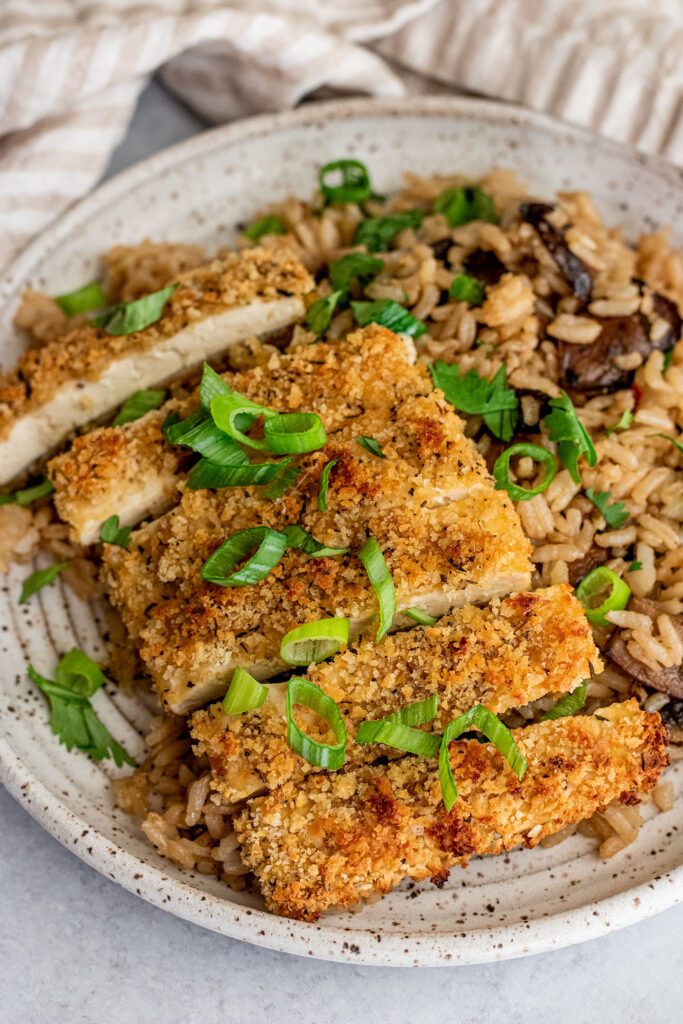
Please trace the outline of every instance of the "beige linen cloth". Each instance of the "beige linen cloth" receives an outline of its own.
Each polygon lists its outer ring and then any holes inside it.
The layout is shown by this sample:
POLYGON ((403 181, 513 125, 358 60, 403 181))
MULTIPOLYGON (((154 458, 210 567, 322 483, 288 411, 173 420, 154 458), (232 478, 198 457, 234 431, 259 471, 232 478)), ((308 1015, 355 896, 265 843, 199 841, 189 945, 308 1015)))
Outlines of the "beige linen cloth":
POLYGON ((539 109, 683 164, 683 0, 231 0, 0 0, 0 265, 96 183, 127 126, 141 89, 156 70, 169 88, 208 121, 216 124, 253 113, 291 107, 316 90, 395 97, 411 92, 467 91, 517 102, 539 109))

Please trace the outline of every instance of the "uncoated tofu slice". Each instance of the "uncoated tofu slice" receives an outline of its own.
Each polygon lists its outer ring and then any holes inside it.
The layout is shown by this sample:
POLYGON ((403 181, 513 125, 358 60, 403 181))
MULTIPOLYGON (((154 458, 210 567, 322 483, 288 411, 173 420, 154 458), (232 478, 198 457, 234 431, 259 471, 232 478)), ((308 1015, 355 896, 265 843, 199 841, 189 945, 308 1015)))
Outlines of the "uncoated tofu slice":
POLYGON ((8 481, 60 444, 72 430, 113 410, 132 392, 156 385, 249 337, 281 329, 299 319, 304 313, 303 297, 314 288, 312 279, 303 266, 286 253, 259 248, 231 254, 178 276, 179 284, 166 304, 161 318, 148 328, 123 336, 108 335, 102 327, 81 326, 38 349, 27 350, 21 357, 16 368, 0 377, 0 484, 8 481))
POLYGON ((135 533, 129 551, 110 546, 104 551, 105 581, 111 600, 120 611, 166 706, 180 713, 225 694, 233 668, 240 665, 264 679, 286 667, 278 656, 282 636, 297 624, 332 616, 349 617, 352 637, 368 625, 378 611, 377 600, 357 553, 369 535, 377 539, 396 586, 398 612, 414 603, 438 616, 456 607, 527 589, 530 584, 530 547, 506 494, 495 490, 475 447, 460 432, 460 421, 438 391, 359 416, 329 438, 324 448, 303 458, 300 480, 282 499, 272 503, 254 489, 185 492, 175 509, 135 533), (260 525, 282 530, 295 522, 327 546, 352 548, 348 555, 315 559, 290 548, 267 578, 249 587, 225 588, 200 580, 201 566, 222 541, 241 530, 260 525), (332 459, 338 460, 330 473, 326 512, 318 512, 317 499, 323 467, 332 459), (362 435, 378 438, 386 458, 371 455, 354 438, 362 435))
MULTIPOLYGON (((450 721, 480 703, 497 715, 551 693, 569 692, 602 667, 584 611, 568 585, 564 584, 514 596, 483 609, 470 606, 452 612, 430 627, 418 627, 386 637, 378 646, 368 637, 329 661, 310 666, 305 676, 336 701, 344 718, 348 737, 346 763, 353 766, 382 756, 401 756, 395 749, 378 744, 357 745, 352 741, 362 720, 381 718, 437 693, 439 700, 437 718, 422 728, 431 732, 442 732, 450 721)), ((194 713, 189 724, 198 754, 208 754, 212 770, 212 788, 230 803, 302 778, 318 770, 294 752, 287 742, 287 725, 284 711, 286 684, 271 684, 265 705, 255 711, 227 716, 220 703, 194 713)), ((308 733, 325 742, 329 739, 320 732, 320 719, 301 710, 296 719, 308 733)))
POLYGON ((303 785, 292 782, 266 796, 253 799, 234 821, 244 863, 256 875, 269 908, 281 915, 311 921, 330 908, 348 907, 373 894, 385 894, 405 878, 443 883, 453 865, 465 866, 472 854, 500 853, 521 844, 532 848, 545 837, 587 817, 614 799, 637 804, 639 794, 651 791, 668 762, 666 734, 659 715, 641 711, 635 699, 597 711, 593 716, 574 716, 513 730, 513 737, 529 765, 521 782, 492 744, 470 740, 457 741, 450 746, 450 761, 460 795, 448 813, 441 798, 436 760, 408 756, 387 766, 371 765, 308 776, 303 785))
MULTIPOLYGON (((149 516, 158 515, 177 501, 187 474, 188 450, 167 443, 160 427, 171 411, 184 418, 198 407, 199 391, 184 401, 173 400, 136 421, 116 427, 101 427, 75 439, 69 450, 50 461, 47 472, 55 487, 54 501, 60 517, 71 526, 71 538, 85 545, 97 541, 101 524, 115 513, 122 526, 135 525, 149 516)), ((428 394, 433 388, 425 367, 414 367, 415 351, 411 341, 375 324, 355 332, 335 346, 319 342, 273 358, 267 363, 240 373, 227 373, 222 376, 231 388, 258 403, 282 412, 311 411, 319 413, 329 433, 333 433, 364 411, 393 405, 401 394, 428 394)))

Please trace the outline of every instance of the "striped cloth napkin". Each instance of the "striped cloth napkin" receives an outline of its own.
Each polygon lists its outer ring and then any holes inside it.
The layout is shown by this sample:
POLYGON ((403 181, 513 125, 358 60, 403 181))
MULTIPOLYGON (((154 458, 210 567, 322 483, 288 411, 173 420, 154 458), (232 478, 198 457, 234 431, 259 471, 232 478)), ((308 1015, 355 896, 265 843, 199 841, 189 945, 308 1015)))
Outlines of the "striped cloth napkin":
POLYGON ((683 3, 679 0, 387 0, 137 0, 0 0, 0 265, 96 183, 129 122, 139 94, 152 74, 158 71, 165 85, 209 122, 218 123, 253 113, 290 107, 323 87, 338 94, 372 94, 390 98, 412 92, 468 91, 517 102, 540 109, 683 164, 683 3))

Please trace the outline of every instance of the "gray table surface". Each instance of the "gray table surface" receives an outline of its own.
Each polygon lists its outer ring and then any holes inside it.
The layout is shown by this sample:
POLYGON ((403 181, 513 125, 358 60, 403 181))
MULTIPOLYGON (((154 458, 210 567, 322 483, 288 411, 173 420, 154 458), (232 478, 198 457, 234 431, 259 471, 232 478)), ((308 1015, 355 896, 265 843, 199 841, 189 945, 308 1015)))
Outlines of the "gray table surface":
MULTIPOLYGON (((626 930, 577 947, 526 959, 482 966, 426 969, 372 968, 311 961, 264 950, 218 936, 144 903, 85 865, 37 825, 4 791, 0 793, 0 1024, 215 1024, 274 1024, 330 1024, 372 1021, 377 1024, 442 1020, 482 1024, 542 1020, 560 1024, 598 1021, 602 1024, 679 1024, 683 1019, 683 905, 626 930)), ((154 84, 144 92, 134 120, 110 164, 108 175, 202 129, 203 123, 154 84)))

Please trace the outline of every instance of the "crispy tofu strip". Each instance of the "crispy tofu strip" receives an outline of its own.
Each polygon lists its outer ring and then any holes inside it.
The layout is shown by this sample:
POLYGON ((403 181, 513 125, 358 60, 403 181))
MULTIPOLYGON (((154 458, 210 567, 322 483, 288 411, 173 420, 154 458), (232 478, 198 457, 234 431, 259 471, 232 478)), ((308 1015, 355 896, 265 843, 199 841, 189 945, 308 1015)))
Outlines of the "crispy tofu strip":
MULTIPOLYGON (((383 755, 395 758, 399 753, 384 745, 356 745, 352 740, 362 720, 380 718, 414 702, 439 694, 438 718, 423 727, 430 732, 442 732, 449 722, 480 702, 497 715, 551 693, 571 691, 602 666, 582 607, 566 583, 543 590, 517 595, 483 609, 471 606, 451 612, 431 628, 414 628, 386 638, 377 646, 372 638, 364 639, 328 662, 310 666, 306 676, 339 704, 348 731, 347 764, 361 764, 383 755)), ((220 703, 194 713, 190 725, 198 754, 208 754, 212 769, 212 787, 229 801, 237 801, 292 780, 298 782, 317 769, 294 752, 288 744, 284 705, 287 684, 272 684, 266 703, 258 710, 238 715, 226 715, 220 703)), ((306 731, 326 742, 329 738, 319 734, 321 721, 302 709, 296 718, 306 731)))
POLYGON ((449 813, 442 804, 436 761, 409 756, 387 766, 369 765, 309 776, 303 785, 292 782, 266 796, 253 799, 235 821, 244 864, 256 874, 268 906, 280 915, 312 921, 329 908, 345 908, 375 893, 385 894, 405 878, 443 883, 453 865, 465 866, 472 854, 499 853, 519 845, 534 847, 544 837, 586 817, 616 798, 625 803, 638 803, 638 794, 652 790, 668 761, 665 730, 658 714, 642 712, 634 699, 599 710, 594 716, 578 716, 532 725, 512 733, 529 766, 521 782, 492 744, 481 744, 475 740, 457 741, 450 746, 450 760, 460 795, 449 813))
POLYGON ((530 587, 529 546, 507 495, 494 489, 478 453, 460 431, 460 421, 440 393, 434 392, 361 415, 328 439, 323 449, 302 458, 299 482, 281 499, 272 503, 254 488, 186 492, 175 509, 135 533, 129 551, 109 546, 104 553, 105 579, 111 600, 121 612, 164 702, 172 711, 183 712, 224 694, 234 667, 241 664, 262 679, 286 668, 278 657, 281 637, 296 624, 336 615, 351 619, 351 635, 356 635, 377 615, 377 600, 356 553, 370 534, 377 540, 395 582, 398 611, 415 603, 438 616, 467 603, 479 603, 530 587), (245 588, 226 588, 200 581, 201 566, 222 541, 245 528, 262 525, 281 530, 296 522, 325 545, 352 548, 346 556, 313 558, 291 548, 265 580, 245 588), (330 474, 326 513, 318 512, 317 499, 323 467, 332 459, 338 460, 330 474), (386 458, 371 455, 353 439, 361 434, 378 438, 386 458))
MULTIPOLYGON (((135 525, 150 515, 158 515, 178 500, 188 465, 188 450, 166 443, 160 428, 169 412, 176 412, 182 419, 196 409, 199 399, 198 391, 185 401, 173 400, 136 421, 117 427, 101 427, 75 439, 69 450, 50 461, 47 472, 56 489, 54 500, 61 519, 70 524, 72 539, 85 544, 96 542, 101 523, 116 513, 122 525, 135 525)), ((274 355, 267 365, 256 366, 244 372, 223 375, 229 386, 253 400, 281 412, 313 411, 319 414, 331 434, 364 411, 393 405, 401 394, 428 394, 433 388, 424 367, 413 367, 415 354, 412 342, 374 325, 355 332, 337 345, 313 344, 283 355, 274 355)))
POLYGON ((254 249, 231 255, 178 276, 179 285, 167 303, 160 321, 143 330, 124 336, 109 335, 101 328, 83 325, 39 349, 28 350, 21 357, 16 368, 0 377, 0 484, 10 480, 65 439, 71 431, 117 407, 131 392, 155 385, 253 335, 274 331, 292 323, 304 313, 303 296, 314 287, 310 275, 296 260, 282 252, 254 249))

